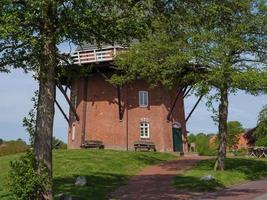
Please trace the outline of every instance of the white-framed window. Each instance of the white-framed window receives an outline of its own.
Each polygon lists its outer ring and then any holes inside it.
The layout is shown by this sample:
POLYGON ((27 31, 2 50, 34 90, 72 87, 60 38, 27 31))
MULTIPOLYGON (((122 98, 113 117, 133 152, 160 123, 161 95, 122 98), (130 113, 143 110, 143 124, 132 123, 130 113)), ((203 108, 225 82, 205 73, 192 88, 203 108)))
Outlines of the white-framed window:
POLYGON ((140 122, 140 138, 149 138, 149 123, 147 122, 140 122))
POLYGON ((148 105, 148 91, 139 91, 139 106, 142 107, 147 107, 148 105))
POLYGON ((96 59, 97 61, 101 61, 104 60, 105 54, 104 52, 96 52, 96 59))
POLYGON ((74 122, 72 125, 72 141, 76 140, 75 139, 76 131, 76 127, 74 122))

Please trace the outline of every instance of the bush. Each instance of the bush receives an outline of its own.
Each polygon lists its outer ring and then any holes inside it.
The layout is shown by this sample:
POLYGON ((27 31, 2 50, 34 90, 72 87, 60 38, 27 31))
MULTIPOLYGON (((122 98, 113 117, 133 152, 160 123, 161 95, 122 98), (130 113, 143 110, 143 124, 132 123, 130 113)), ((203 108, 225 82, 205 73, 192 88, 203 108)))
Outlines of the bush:
POLYGON ((204 156, 213 156, 217 155, 217 151, 216 148, 211 148, 207 147, 209 148, 202 148, 199 152, 198 150, 199 155, 204 156))
POLYGON ((198 133, 200 134, 194 135, 190 134, 188 140, 188 141, 193 142, 196 144, 196 151, 200 154, 198 155, 207 156, 212 156, 216 155, 217 151, 216 152, 216 147, 211 147, 209 146, 209 142, 210 136, 207 135, 203 133, 198 133))
POLYGON ((248 152, 246 148, 240 148, 242 149, 232 150, 228 152, 231 153, 235 156, 246 156, 248 152))
POLYGON ((3 143, 0 147, 0 156, 6 155, 19 153, 23 152, 27 152, 25 151, 29 150, 29 146, 23 141, 19 139, 20 140, 14 141, 7 141, 3 143))
POLYGON ((261 139, 256 141, 255 145, 258 146, 267 147, 267 136, 266 136, 262 138, 261 139))
POLYGON ((25 200, 40 199, 40 195, 45 191, 49 183, 47 172, 44 167, 41 167, 41 172, 37 173, 38 166, 42 164, 38 162, 37 161, 33 153, 31 152, 27 152, 27 154, 23 155, 18 161, 14 161, 10 163, 9 179, 9 188, 15 199, 20 200, 25 200))
POLYGON ((56 149, 67 149, 67 144, 62 141, 61 140, 54 137, 53 136, 52 145, 53 147, 51 148, 56 149))

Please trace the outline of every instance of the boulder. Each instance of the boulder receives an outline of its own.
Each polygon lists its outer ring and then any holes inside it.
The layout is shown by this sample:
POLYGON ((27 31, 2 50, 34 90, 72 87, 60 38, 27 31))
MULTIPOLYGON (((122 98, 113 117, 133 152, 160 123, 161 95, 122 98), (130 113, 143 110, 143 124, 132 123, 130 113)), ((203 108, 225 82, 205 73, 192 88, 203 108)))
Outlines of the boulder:
POLYGON ((55 196, 59 198, 59 200, 80 200, 80 198, 79 197, 69 196, 71 195, 66 195, 62 193, 58 195, 55 196))
POLYGON ((87 183, 86 177, 82 176, 78 176, 76 179, 75 184, 77 186, 85 186, 87 183))
POLYGON ((208 176, 204 176, 200 178, 200 180, 205 181, 210 181, 216 179, 211 175, 206 175, 208 176))

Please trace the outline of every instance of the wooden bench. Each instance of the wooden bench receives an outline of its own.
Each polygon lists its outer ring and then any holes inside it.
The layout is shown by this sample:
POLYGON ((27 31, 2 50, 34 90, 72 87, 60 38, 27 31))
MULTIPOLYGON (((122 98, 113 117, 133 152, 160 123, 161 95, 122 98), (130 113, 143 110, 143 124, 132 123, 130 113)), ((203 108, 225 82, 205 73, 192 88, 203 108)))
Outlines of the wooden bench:
POLYGON ((104 145, 102 141, 96 140, 87 140, 83 142, 80 147, 83 148, 95 148, 104 149, 104 145))
POLYGON ((135 141, 134 143, 134 147, 135 151, 140 150, 145 150, 149 151, 151 150, 156 151, 156 148, 154 142, 148 141, 135 141))

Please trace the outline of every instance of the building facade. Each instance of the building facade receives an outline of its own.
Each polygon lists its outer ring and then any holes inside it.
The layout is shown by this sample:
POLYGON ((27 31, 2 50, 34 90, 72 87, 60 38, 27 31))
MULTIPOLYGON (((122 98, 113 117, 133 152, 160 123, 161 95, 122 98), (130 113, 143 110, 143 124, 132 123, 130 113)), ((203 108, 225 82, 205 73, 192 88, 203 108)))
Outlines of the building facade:
MULTIPOLYGON (((134 150, 134 141, 144 140, 154 142, 157 151, 187 151, 186 136, 186 127, 184 107, 183 94, 178 94, 176 89, 170 90, 162 86, 151 88, 144 80, 137 80, 121 87, 117 87, 111 84, 104 76, 99 73, 94 73, 88 77, 72 78, 71 83, 71 95, 70 99, 80 120, 76 119, 72 110, 70 110, 68 141, 68 148, 74 149, 79 147, 86 140, 98 140, 102 141, 106 149, 134 150)), ((76 64, 82 65, 86 62, 99 64, 101 62, 109 62, 113 59, 109 57, 115 50, 111 46, 112 53, 101 52, 101 56, 97 57, 97 49, 92 48, 79 52, 79 58, 83 58, 83 60, 75 59, 76 64), (86 56, 83 57, 83 52, 91 58, 86 60, 86 56), (93 52, 94 58, 90 55, 93 52)), ((109 76, 111 72, 107 72, 109 76)))

